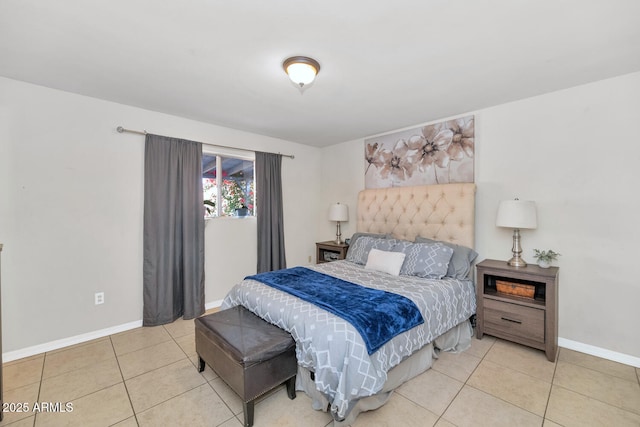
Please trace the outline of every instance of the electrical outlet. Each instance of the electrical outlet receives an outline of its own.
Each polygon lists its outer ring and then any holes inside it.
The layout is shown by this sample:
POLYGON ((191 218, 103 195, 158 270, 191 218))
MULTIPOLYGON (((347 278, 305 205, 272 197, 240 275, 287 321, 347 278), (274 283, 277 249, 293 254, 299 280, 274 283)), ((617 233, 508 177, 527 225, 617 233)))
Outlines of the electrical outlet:
POLYGON ((95 293, 95 305, 99 305, 104 303, 104 292, 97 292, 99 293, 95 293))
POLYGON ((311 263, 312 261, 312 257, 310 254, 308 257, 308 262, 311 263))

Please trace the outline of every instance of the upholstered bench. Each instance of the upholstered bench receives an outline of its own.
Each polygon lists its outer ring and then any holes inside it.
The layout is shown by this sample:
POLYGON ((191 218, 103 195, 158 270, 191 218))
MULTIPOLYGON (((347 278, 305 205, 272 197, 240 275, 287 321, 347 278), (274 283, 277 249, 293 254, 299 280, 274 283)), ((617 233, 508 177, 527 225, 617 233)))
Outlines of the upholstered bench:
POLYGON ((203 371, 206 363, 243 399, 244 425, 248 427, 253 425, 255 399, 279 385, 285 382, 289 399, 295 399, 295 378, 297 371, 297 364, 294 341, 289 333, 261 319, 243 307, 238 306, 195 319, 195 336, 196 350, 199 357, 199 372, 203 371))

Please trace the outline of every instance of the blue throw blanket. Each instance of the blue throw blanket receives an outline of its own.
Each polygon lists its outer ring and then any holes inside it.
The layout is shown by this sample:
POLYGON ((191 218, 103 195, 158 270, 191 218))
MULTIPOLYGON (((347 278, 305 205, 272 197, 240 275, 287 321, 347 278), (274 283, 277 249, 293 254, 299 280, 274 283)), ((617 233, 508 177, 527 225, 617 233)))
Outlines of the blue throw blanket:
POLYGON ((260 282, 300 298, 334 314, 350 322, 361 335, 367 347, 368 354, 372 354, 387 342, 397 335, 423 323, 424 320, 416 305, 409 299, 403 296, 389 292, 369 288, 349 282, 302 267, 286 269, 245 277, 260 282))

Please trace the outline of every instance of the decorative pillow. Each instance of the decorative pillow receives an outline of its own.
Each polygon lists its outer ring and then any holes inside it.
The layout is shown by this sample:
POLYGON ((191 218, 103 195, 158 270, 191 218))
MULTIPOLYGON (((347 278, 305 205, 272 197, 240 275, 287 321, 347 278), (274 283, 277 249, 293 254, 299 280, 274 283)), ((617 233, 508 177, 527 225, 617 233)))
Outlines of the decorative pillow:
POLYGON ((365 269, 378 271, 390 274, 391 275, 398 276, 402 267, 406 254, 399 252, 392 252, 384 251, 373 248, 369 252, 365 269))
POLYGON ((397 241, 396 245, 393 249, 394 252, 401 252, 406 255, 404 263, 400 271, 400 275, 410 275, 419 277, 440 279, 446 275, 449 263, 453 254, 453 249, 439 242, 433 243, 415 243, 407 241, 397 241))
POLYGON ((391 238, 391 235, 387 234, 366 233, 362 232, 356 232, 351 236, 349 244, 351 245, 355 243, 356 242, 358 238, 362 237, 385 238, 383 239, 391 238))
POLYGON ((394 239, 378 238, 367 236, 357 237, 356 242, 351 244, 347 253, 346 260, 362 265, 366 264, 369 252, 373 248, 385 251, 391 251, 397 241, 394 239))
MULTIPOLYGON (((464 246, 446 242, 440 242, 443 244, 453 249, 453 255, 449 264, 446 276, 461 279, 467 279, 471 270, 471 265, 478 255, 478 253, 472 249, 464 246)), ((416 242, 435 243, 440 241, 418 236, 415 240, 416 242)))
POLYGON ((366 237, 381 238, 385 239, 393 237, 391 235, 383 234, 369 233, 357 232, 353 234, 349 240, 349 247, 347 251, 347 255, 351 250, 353 246, 360 237, 366 237))

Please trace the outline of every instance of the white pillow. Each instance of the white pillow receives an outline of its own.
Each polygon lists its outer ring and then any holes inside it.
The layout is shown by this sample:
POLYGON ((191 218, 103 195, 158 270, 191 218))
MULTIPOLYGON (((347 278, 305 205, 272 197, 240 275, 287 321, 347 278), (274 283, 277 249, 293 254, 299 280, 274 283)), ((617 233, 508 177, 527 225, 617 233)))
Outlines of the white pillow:
POLYGON ((399 252, 389 252, 373 248, 369 252, 365 269, 373 270, 387 273, 391 275, 398 276, 404 261, 406 254, 399 252))

